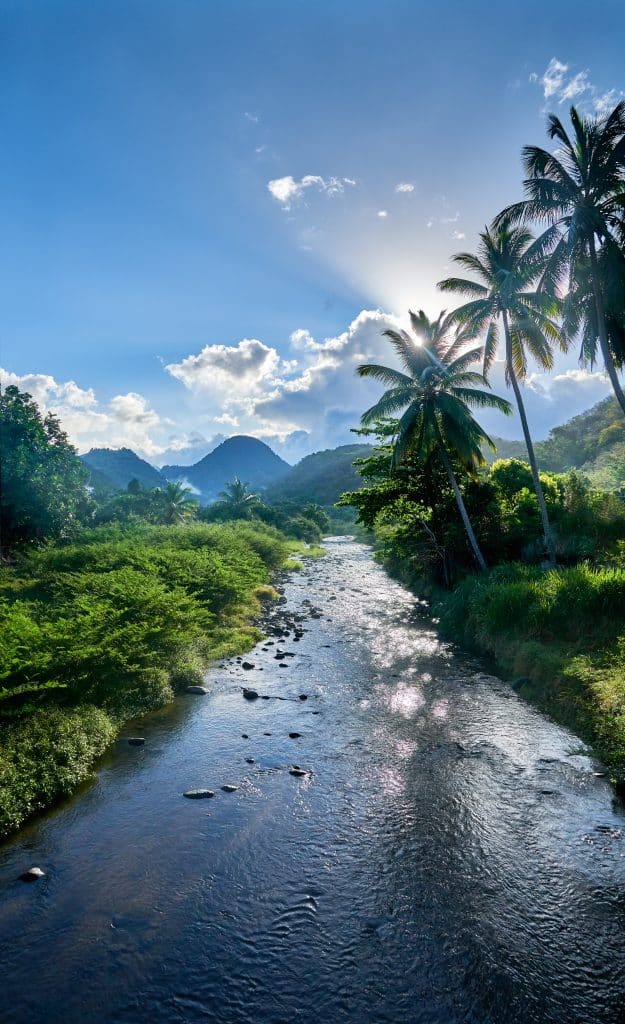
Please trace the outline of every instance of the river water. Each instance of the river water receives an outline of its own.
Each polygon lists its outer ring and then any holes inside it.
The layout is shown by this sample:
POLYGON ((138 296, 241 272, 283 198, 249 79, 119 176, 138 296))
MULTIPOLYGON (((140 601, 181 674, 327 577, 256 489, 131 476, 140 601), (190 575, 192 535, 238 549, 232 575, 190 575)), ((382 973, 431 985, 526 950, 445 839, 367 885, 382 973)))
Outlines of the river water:
POLYGON ((286 580, 280 613, 304 615, 302 639, 274 636, 247 656, 255 669, 246 670, 235 660, 209 672, 210 696, 181 698, 172 707, 141 722, 142 748, 120 740, 92 784, 0 848, 0 1020, 16 1024, 167 1022, 238 1024, 436 1023, 445 1024, 592 1024, 625 1022, 625 818, 579 740, 519 700, 512 690, 441 641, 411 594, 374 564, 367 548, 342 537, 327 541, 328 556, 286 580), (35 863, 47 874, 29 886, 16 877, 35 863), (210 787, 215 798, 189 801, 181 794, 192 787, 210 787), (282 699, 244 700, 243 685, 282 699), (294 763, 307 774, 290 775, 294 763))

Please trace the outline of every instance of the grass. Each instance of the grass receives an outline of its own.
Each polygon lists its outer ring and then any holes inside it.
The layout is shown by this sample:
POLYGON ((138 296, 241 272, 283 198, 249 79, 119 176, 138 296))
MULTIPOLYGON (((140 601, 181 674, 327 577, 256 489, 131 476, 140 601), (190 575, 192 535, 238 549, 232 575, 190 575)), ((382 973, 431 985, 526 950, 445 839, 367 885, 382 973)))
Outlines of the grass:
MULTIPOLYGON (((95 763, 127 719, 165 704, 188 685, 200 682, 208 662, 250 649, 263 635, 252 623, 264 604, 277 596, 270 582, 271 573, 286 566, 295 546, 276 530, 259 522, 222 524, 192 524, 180 527, 108 526, 86 531, 77 542, 50 545, 22 556, 15 567, 0 571, 0 836, 13 830, 33 814, 68 794, 92 772, 95 763)), ((307 555, 304 544, 296 548, 307 555)))
POLYGON ((494 658, 502 673, 516 681, 515 689, 560 722, 573 729, 593 746, 598 756, 609 765, 614 782, 625 783, 625 570, 584 565, 547 571, 532 567, 510 565, 494 569, 487 576, 466 578, 452 593, 438 593, 433 604, 444 634, 494 658))

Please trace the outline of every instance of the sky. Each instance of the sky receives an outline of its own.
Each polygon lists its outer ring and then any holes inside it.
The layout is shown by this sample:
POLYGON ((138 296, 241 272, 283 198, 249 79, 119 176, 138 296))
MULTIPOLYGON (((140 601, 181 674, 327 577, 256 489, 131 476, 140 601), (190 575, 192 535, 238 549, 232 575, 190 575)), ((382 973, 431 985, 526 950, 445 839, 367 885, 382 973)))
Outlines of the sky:
MULTIPOLYGON (((0 0, 0 218, 0 373, 3 384, 16 383, 57 414, 77 448, 129 446, 156 465, 194 463, 220 439, 241 432, 263 438, 291 463, 309 452, 355 440, 350 430, 380 394, 379 385, 355 376, 360 362, 393 362, 384 328, 404 325, 409 307, 435 316, 454 299, 436 291, 436 282, 453 271, 452 254, 476 248, 479 232, 503 206, 521 197, 520 149, 527 142, 548 146, 544 125, 548 111, 566 118, 572 101, 588 112, 605 110, 625 93, 625 5, 620 1, 528 0, 521 6, 479 2, 404 0, 100 0, 0 0)), ((603 375, 580 369, 574 349, 547 376, 532 368, 526 384, 528 417, 536 438, 610 393, 603 375)), ((519 422, 492 413, 479 417, 489 431, 505 437, 521 436, 519 422)), ((501 363, 493 371, 493 389, 505 394, 501 363)))

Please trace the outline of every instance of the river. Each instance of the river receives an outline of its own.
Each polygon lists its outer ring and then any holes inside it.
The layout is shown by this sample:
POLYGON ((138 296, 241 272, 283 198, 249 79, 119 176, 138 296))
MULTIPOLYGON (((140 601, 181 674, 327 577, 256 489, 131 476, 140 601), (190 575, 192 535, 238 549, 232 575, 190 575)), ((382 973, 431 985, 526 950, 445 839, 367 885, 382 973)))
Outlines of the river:
POLYGON ((247 655, 252 671, 235 659, 209 673, 210 696, 187 696, 138 724, 146 744, 132 748, 122 736, 92 784, 0 846, 0 1019, 8 1024, 107 1024, 214 1021, 220 1024, 420 1024, 616 1024, 625 1020, 625 819, 606 781, 577 738, 545 718, 469 658, 442 641, 412 595, 374 563, 367 548, 343 537, 326 541, 328 555, 287 578, 278 614, 301 615, 302 638, 274 636, 247 655), (27 885, 17 878, 30 865, 43 867, 46 877, 27 885), (181 793, 196 786, 215 790, 213 799, 186 800, 181 793), (284 699, 243 699, 242 686, 284 699), (305 775, 289 773, 295 763, 305 775))

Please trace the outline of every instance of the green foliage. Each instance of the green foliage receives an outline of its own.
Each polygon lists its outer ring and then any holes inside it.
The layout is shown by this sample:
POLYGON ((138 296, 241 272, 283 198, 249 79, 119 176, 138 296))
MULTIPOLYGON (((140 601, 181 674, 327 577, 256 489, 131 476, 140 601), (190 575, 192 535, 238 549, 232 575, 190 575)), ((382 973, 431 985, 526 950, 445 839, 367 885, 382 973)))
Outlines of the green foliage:
POLYGON ((88 475, 55 417, 50 414, 43 418, 30 395, 11 385, 0 396, 0 458, 2 469, 2 485, 0 493, 0 536, 2 545, 9 549, 21 544, 39 542, 48 538, 68 537, 75 533, 81 521, 89 518, 92 510, 85 485, 88 475))
POLYGON ((13 723, 2 730, 2 743, 0 747, 0 835, 4 835, 16 829, 30 816, 61 798, 69 796, 79 784, 90 777, 93 765, 116 736, 116 727, 107 712, 92 706, 80 706, 69 710, 52 709, 35 713, 31 717, 13 723))

